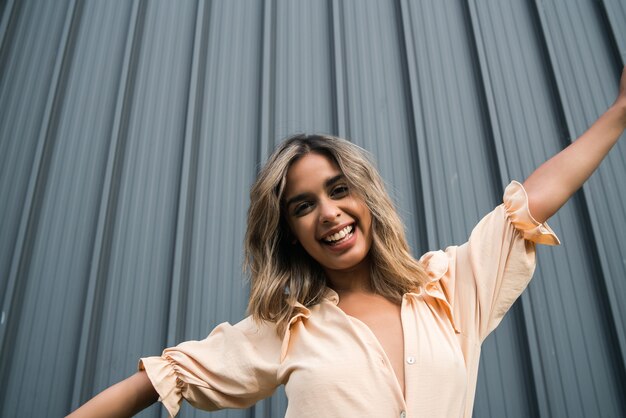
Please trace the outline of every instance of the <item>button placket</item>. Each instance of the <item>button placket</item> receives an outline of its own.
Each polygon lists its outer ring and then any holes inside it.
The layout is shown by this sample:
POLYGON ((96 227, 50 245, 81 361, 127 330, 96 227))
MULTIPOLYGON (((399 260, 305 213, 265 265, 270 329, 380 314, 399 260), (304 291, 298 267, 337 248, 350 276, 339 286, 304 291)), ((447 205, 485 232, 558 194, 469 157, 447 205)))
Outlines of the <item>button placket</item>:
POLYGON ((401 312, 404 341, 404 368, 405 392, 404 396, 405 404, 405 408, 401 410, 400 418, 407 418, 407 409, 411 407, 412 401, 412 396, 414 393, 414 382, 416 378, 414 365, 417 364, 418 345, 414 310, 414 302, 411 296, 404 295, 401 312))

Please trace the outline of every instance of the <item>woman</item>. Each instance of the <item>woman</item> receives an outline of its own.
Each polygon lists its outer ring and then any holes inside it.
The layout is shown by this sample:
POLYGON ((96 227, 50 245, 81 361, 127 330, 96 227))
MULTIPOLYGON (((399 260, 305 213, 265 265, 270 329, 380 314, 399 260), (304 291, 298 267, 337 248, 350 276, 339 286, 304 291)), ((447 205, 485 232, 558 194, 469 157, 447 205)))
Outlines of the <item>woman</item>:
POLYGON ((178 412, 182 398, 203 409, 244 408, 271 394, 279 384, 285 384, 289 402, 287 417, 356 415, 378 417, 428 416, 432 417, 471 416, 481 342, 494 329, 530 280, 534 269, 534 243, 558 244, 558 239, 544 222, 555 213, 593 172, 626 128, 626 71, 624 67, 617 100, 578 140, 539 167, 522 185, 513 181, 505 190, 503 203, 479 222, 465 244, 425 254, 418 262, 409 255, 401 224, 378 174, 358 147, 336 137, 299 135, 286 140, 272 155, 252 188, 246 240, 247 263, 252 279, 249 309, 251 316, 235 325, 221 324, 204 341, 190 341, 165 350, 161 356, 140 359, 139 372, 96 396, 70 416, 130 416, 159 399, 173 416, 178 412))

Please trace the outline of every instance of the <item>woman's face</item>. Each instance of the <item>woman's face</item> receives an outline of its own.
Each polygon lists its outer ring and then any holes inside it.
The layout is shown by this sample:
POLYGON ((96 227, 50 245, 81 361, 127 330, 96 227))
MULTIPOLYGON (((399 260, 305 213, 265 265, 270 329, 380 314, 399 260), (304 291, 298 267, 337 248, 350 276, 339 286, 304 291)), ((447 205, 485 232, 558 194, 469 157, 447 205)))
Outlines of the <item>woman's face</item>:
POLYGON ((346 179, 336 164, 325 156, 315 153, 308 153, 292 164, 287 173, 285 194, 285 205, 287 221, 292 233, 308 254, 316 260, 326 270, 349 270, 366 261, 371 245, 371 214, 363 200, 350 190, 346 179))

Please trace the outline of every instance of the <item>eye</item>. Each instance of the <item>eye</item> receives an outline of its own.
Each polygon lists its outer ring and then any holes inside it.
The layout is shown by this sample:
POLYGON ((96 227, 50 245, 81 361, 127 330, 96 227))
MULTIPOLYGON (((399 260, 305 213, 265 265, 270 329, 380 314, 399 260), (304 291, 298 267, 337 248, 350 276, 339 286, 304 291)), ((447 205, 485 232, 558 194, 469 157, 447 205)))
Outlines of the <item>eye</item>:
POLYGON ((299 216, 303 215, 314 205, 310 202, 308 201, 304 201, 302 202, 297 204, 294 209, 293 211, 294 215, 299 216))
POLYGON ((349 189, 347 185, 342 185, 337 186, 333 188, 330 194, 330 196, 337 199, 345 197, 349 193, 349 189))

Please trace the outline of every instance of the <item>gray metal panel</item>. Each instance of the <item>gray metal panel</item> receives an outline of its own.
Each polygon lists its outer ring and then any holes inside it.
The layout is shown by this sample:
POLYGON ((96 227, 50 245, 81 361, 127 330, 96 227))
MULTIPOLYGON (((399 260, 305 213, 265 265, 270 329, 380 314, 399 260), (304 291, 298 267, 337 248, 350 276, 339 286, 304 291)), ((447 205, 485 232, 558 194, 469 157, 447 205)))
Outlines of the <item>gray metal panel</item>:
POLYGON ((331 25, 328 0, 269 0, 273 8, 273 21, 274 41, 270 46, 274 60, 272 71, 274 85, 271 93, 273 113, 273 137, 276 142, 285 137, 296 132, 333 132, 332 79, 332 58, 329 47, 330 43, 331 25))
MULTIPOLYGON (((602 18, 607 20, 609 24, 609 32, 608 37, 610 38, 609 43, 614 43, 616 48, 616 52, 619 57, 622 64, 626 64, 626 25, 623 23, 626 22, 626 4, 621 0, 602 0, 601 4, 605 10, 599 12, 602 14, 602 18)), ((604 29, 599 32, 604 33, 607 28, 605 25, 604 29)), ((598 14, 598 10, 593 12, 598 14)), ((596 3, 594 6, 599 7, 596 3)))
POLYGON ((2 20, 2 33, 1 56, 2 70, 0 88, 0 118, 0 205, 0 295, 6 295, 13 256, 25 202, 27 198, 31 175, 41 137, 42 123, 46 123, 44 117, 49 117, 48 100, 55 75, 55 63, 57 59, 57 52, 62 38, 68 3, 67 1, 54 4, 48 1, 42 8, 33 2, 29 3, 6 3, 2 20))
MULTIPOLYGON (((499 202, 502 190, 510 178, 522 180, 533 168, 581 133, 613 99, 625 44, 624 6, 616 0, 566 2, 418 1, 265 0, 159 2, 136 0, 132 2, 5 2, 0 19, 0 282, 0 376, 7 383, 0 392, 1 416, 60 416, 101 389, 132 373, 140 356, 153 355, 182 340, 203 338, 219 321, 237 322, 245 313, 247 288, 240 269, 249 184, 275 143, 292 132, 337 132, 372 151, 402 215, 414 254, 464 241, 477 220, 499 202)), ((558 249, 539 249, 539 268, 528 290, 484 345, 474 416, 621 416, 626 410, 619 388, 624 387, 626 271, 624 265, 626 222, 624 144, 620 142, 589 184, 549 222, 565 244, 558 249)), ((221 411, 209 416, 281 417, 287 404, 283 390, 247 411, 221 411)), ((140 416, 166 416, 163 408, 156 404, 140 416)), ((181 416, 207 416, 184 405, 181 416)))

